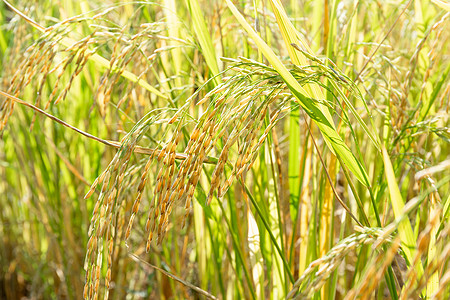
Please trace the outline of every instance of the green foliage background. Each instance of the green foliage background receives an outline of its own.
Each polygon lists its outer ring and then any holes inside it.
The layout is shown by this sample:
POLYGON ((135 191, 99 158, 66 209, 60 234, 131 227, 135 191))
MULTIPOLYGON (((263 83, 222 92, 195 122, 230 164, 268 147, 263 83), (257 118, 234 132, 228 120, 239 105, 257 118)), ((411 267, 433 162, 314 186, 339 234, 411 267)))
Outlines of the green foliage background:
POLYGON ((447 299, 450 295, 450 222, 450 155, 449 140, 450 54, 449 5, 442 1, 315 1, 287 1, 271 0, 237 1, 170 0, 158 1, 38 1, 0 1, 0 256, 0 298, 61 299, 102 298, 121 299, 279 299, 286 298, 309 299, 447 299))

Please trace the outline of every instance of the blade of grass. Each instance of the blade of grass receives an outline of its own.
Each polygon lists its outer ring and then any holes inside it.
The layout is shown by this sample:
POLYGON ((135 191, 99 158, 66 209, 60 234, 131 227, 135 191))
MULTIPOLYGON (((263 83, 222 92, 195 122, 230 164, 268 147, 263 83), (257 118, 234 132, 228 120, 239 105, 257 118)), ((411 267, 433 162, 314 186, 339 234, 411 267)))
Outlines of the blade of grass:
POLYGON ((199 41, 202 53, 208 66, 211 71, 214 78, 213 81, 217 86, 219 83, 219 78, 215 76, 219 74, 219 68, 217 62, 217 57, 214 48, 210 33, 207 27, 206 22, 204 18, 203 13, 197 0, 186 0, 186 4, 188 8, 190 14, 192 18, 194 30, 199 41))
MULTIPOLYGON (((385 168, 386 176, 386 180, 388 184, 390 198, 395 217, 398 219, 403 217, 402 213, 405 205, 399 189, 393 168, 389 156, 385 147, 382 147, 383 160, 385 168)), ((402 248, 405 254, 407 261, 411 264, 415 255, 416 251, 414 235, 412 229, 410 222, 408 218, 403 218, 399 225, 398 231, 402 242, 402 248)), ((423 267, 420 262, 415 266, 410 266, 415 268, 417 273, 418 277, 422 276, 423 272, 423 267)))
MULTIPOLYGON (((169 24, 168 32, 170 37, 175 38, 179 38, 180 36, 179 31, 180 33, 179 23, 177 13, 177 8, 175 0, 164 0, 165 5, 163 8, 164 13, 167 19, 167 23, 169 24)), ((182 60, 181 53, 181 48, 177 47, 171 50, 172 65, 176 75, 181 75, 182 60)), ((181 76, 176 76, 176 82, 177 86, 181 86, 181 76)), ((174 41, 169 41, 169 45, 175 45, 174 41)))
POLYGON ((250 262, 252 267, 252 271, 253 281, 255 285, 256 295, 257 299, 261 299, 264 298, 264 270, 263 259, 261 251, 260 242, 260 234, 255 218, 252 213, 249 206, 247 210, 248 226, 248 241, 250 262))
MULTIPOLYGON (((428 220, 437 220, 434 223, 430 222, 430 224, 432 227, 430 234, 430 239, 428 247, 427 261, 427 265, 431 265, 433 261, 437 259, 438 255, 437 250, 436 239, 439 227, 439 219, 440 210, 436 201, 434 194, 430 194, 430 206, 428 220)), ((432 296, 435 295, 439 288, 439 272, 437 271, 432 273, 428 280, 426 288, 426 299, 432 299, 432 296)))
POLYGON ((292 274, 288 263, 278 243, 276 238, 272 232, 270 228, 271 228, 270 225, 266 219, 265 219, 263 214, 259 206, 248 188, 245 184, 240 178, 239 180, 240 182, 256 210, 264 225, 267 231, 268 232, 273 244, 278 252, 283 262, 285 268, 290 279, 291 283, 294 283, 294 278, 292 274))
MULTIPOLYGON (((281 226, 280 226, 282 222, 280 214, 280 209, 277 188, 276 178, 273 166, 273 153, 269 146, 270 142, 266 144, 264 159, 266 167, 267 185, 267 199, 270 218, 268 218, 270 230, 276 240, 276 244, 280 246, 282 253, 285 253, 284 248, 281 226)), ((286 282, 285 275, 286 270, 284 270, 281 254, 273 250, 273 260, 275 267, 272 276, 273 283, 272 290, 272 296, 276 299, 284 298, 287 292, 284 287, 286 282)))
POLYGON ((430 1, 443 9, 447 11, 450 11, 450 3, 447 3, 443 1, 439 0, 432 0, 430 1))
POLYGON ((299 274, 303 274, 307 266, 310 261, 307 259, 311 257, 308 252, 310 251, 309 244, 310 242, 308 232, 310 220, 309 212, 310 193, 310 182, 312 178, 312 172, 311 168, 313 152, 313 147, 311 138, 306 139, 305 158, 303 166, 304 172, 300 197, 299 201, 298 212, 298 216, 300 225, 299 240, 300 238, 299 255, 299 274))
MULTIPOLYGON (((313 53, 309 46, 300 35, 290 21, 283 7, 283 6, 279 0, 271 0, 272 10, 274 11, 278 26, 281 32, 286 48, 293 63, 299 66, 304 66, 308 65, 306 57, 301 53, 295 50, 291 45, 293 43, 302 45, 310 54, 314 54, 313 53)), ((325 99, 324 96, 323 89, 317 83, 313 82, 305 85, 305 89, 308 93, 308 97, 312 94, 312 98, 317 99, 325 99)), ((319 104, 321 110, 324 114, 329 120, 331 119, 331 115, 330 115, 327 107, 321 104, 319 104)))

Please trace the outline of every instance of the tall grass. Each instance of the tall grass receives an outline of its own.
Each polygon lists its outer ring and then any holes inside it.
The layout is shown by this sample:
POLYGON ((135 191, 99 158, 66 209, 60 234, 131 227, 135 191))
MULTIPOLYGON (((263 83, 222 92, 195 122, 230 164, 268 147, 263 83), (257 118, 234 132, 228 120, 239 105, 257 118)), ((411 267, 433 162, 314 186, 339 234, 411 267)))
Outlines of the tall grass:
POLYGON ((0 3, 0 51, 2 55, 0 77, 0 206, 0 298, 139 299, 360 299, 448 299, 450 295, 449 257, 450 253, 450 150, 449 146, 450 44, 448 4, 443 1, 268 1, 75 1, 65 0, 58 3, 50 1, 4 1, 0 3))

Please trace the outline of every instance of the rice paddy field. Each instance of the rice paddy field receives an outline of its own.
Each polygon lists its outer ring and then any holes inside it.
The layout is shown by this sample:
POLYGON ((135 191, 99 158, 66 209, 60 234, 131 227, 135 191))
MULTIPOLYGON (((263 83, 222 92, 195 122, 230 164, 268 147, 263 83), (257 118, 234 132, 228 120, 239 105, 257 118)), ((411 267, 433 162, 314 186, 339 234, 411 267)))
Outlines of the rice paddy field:
POLYGON ((450 2, 441 0, 296 0, 175 0, 145 1, 1 0, 0 13, 0 299, 450 299, 450 2))

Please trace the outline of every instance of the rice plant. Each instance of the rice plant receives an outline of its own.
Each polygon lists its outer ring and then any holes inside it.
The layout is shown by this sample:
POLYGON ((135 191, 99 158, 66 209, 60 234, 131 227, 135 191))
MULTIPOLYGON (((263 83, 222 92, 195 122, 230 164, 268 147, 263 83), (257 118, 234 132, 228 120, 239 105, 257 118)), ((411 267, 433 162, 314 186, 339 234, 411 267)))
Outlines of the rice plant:
POLYGON ((171 0, 157 1, 1 1, 0 6, 0 50, 2 55, 0 77, 0 215, 1 219, 0 298, 11 299, 379 299, 448 299, 450 295, 450 133, 449 129, 450 67, 450 5, 444 1, 282 1, 278 0, 230 1, 171 0))

